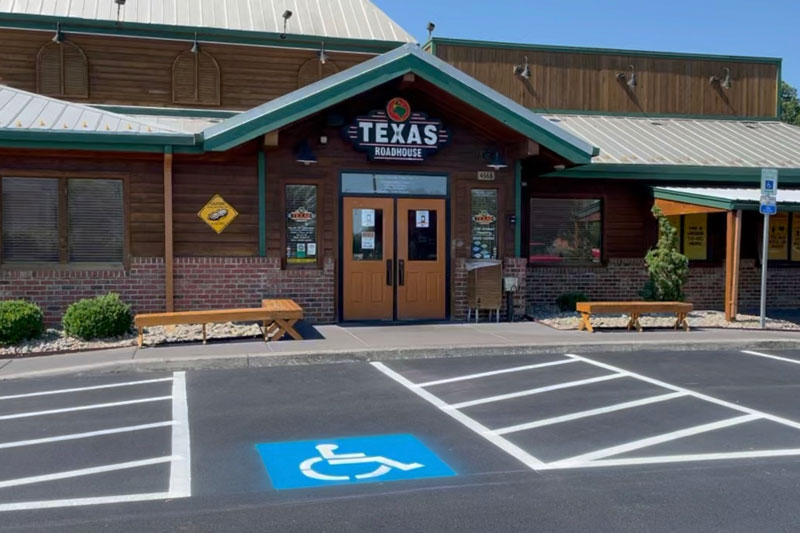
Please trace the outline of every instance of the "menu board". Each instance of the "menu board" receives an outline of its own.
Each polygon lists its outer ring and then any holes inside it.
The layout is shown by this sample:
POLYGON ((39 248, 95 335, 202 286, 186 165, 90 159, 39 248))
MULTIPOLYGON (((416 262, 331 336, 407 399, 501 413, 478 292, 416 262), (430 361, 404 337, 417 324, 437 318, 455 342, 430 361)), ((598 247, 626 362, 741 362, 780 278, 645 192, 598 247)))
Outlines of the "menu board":
POLYGON ((470 257, 477 259, 496 259, 498 255, 497 239, 498 229, 498 194, 496 189, 473 189, 471 196, 471 234, 472 238, 470 252, 470 257))
POLYGON ((691 260, 707 260, 708 240, 708 218, 707 214, 690 214, 684 216, 683 233, 684 255, 691 260))
POLYGON ((788 213, 784 212, 769 217, 769 239, 768 258, 771 260, 787 260, 788 256, 788 232, 789 218, 788 213))
POLYGON ((285 206, 286 212, 286 256, 288 264, 307 264, 316 263, 317 259, 317 187, 313 185, 287 185, 285 206))

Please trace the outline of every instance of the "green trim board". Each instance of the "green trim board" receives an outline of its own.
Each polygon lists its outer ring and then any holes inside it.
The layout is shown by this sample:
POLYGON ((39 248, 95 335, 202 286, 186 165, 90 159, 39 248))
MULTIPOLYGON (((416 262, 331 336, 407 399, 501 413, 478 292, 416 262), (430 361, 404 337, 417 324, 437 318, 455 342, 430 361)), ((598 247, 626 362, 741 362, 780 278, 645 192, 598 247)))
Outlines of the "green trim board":
POLYGON ((257 163, 258 167, 258 206, 259 228, 259 257, 266 257, 266 155, 263 150, 259 150, 257 163))
MULTIPOLYGON (((544 178, 610 179, 633 179, 642 181, 703 182, 760 183, 761 175, 761 168, 753 167, 713 167, 669 165, 609 164, 591 164, 549 173, 540 176, 544 178)), ((800 168, 779 168, 781 183, 800 183, 800 168)))
MULTIPOLYGON (((653 198, 667 200, 682 203, 727 210, 738 210, 759 211, 759 201, 735 200, 692 191, 677 190, 658 187, 653 187, 653 198)), ((779 204, 779 211, 800 211, 800 203, 787 202, 783 202, 779 204)))
POLYGON ((633 56, 641 56, 676 59, 695 59, 719 61, 723 60, 759 63, 782 64, 782 58, 771 57, 741 56, 689 53, 618 49, 571 46, 547 45, 474 40, 464 39, 434 37, 429 42, 434 45, 444 45, 489 48, 508 48, 525 50, 551 52, 580 53, 633 56))
POLYGON ((575 164, 588 164, 599 149, 560 128, 546 119, 530 111, 432 55, 422 51, 411 43, 288 94, 206 129, 204 133, 205 150, 222 151, 297 121, 408 73, 412 72, 457 98, 483 112, 528 138, 533 140, 575 164))
POLYGON ((137 23, 126 22, 118 24, 114 21, 81 19, 48 15, 34 15, 11 13, 0 13, 0 27, 11 29, 25 29, 55 32, 57 24, 61 23, 61 30, 68 40, 69 33, 92 34, 172 40, 185 40, 190 47, 196 35, 200 43, 204 42, 318 50, 324 40, 326 50, 333 51, 379 54, 406 44, 398 41, 386 41, 288 34, 284 40, 276 33, 201 27, 137 23))
POLYGON ((210 109, 183 108, 156 107, 95 104, 85 104, 91 107, 110 112, 128 115, 140 115, 157 116, 203 118, 229 118, 238 115, 242 111, 210 109))
POLYGON ((71 143, 80 144, 91 144, 96 143, 130 145, 196 145, 197 139, 195 135, 187 134, 173 134, 155 133, 151 134, 114 132, 87 132, 42 130, 42 131, 28 129, 20 130, 9 128, 0 128, 0 143, 6 141, 50 143, 57 144, 71 143))
POLYGON ((515 240, 515 257, 519 258, 522 257, 522 224, 523 218, 522 195, 522 161, 516 160, 514 168, 514 176, 515 212, 516 221, 514 230, 515 240))

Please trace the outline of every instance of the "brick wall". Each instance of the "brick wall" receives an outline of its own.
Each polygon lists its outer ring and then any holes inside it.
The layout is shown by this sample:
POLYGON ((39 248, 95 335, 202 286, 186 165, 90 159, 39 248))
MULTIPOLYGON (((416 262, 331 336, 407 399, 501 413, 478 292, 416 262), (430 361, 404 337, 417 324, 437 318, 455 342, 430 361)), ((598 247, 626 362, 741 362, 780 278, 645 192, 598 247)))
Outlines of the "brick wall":
MULTIPOLYGON (((614 300, 639 299, 639 291, 647 280, 647 273, 642 259, 610 259, 606 266, 576 267, 547 267, 527 266, 527 303, 533 305, 553 306, 559 294, 569 291, 583 291, 593 300, 614 300)), ((688 300, 701 309, 723 309, 725 269, 721 266, 692 266, 684 290, 688 300)), ((772 308, 800 308, 800 267, 771 267, 768 272, 768 306, 772 308)), ((756 308, 759 304, 761 271, 754 259, 740 261, 740 309, 756 308)))
MULTIPOLYGON (((330 258, 325 260, 323 269, 281 270, 279 258, 175 258, 175 310, 183 310, 259 306, 262 298, 293 298, 304 308, 308 320, 318 323, 335 322, 334 296, 335 278, 334 261, 330 258)), ((23 299, 33 301, 42 307, 48 324, 57 324, 69 304, 79 299, 115 292, 133 306, 134 312, 159 312, 165 309, 164 264, 162 258, 134 258, 129 269, 69 271, 41 270, 0 270, 0 299, 23 299)))

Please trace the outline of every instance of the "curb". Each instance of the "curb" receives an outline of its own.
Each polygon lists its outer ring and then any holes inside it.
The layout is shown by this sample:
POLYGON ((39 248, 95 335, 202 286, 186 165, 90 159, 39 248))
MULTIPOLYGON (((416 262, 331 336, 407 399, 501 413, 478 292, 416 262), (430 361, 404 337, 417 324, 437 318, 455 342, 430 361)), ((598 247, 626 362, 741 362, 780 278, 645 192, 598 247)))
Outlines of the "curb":
MULTIPOLYGON (((450 357, 503 356, 518 356, 576 352, 584 354, 603 353, 649 353, 661 351, 783 350, 800 348, 800 339, 754 339, 727 341, 713 340, 684 343, 673 343, 662 341, 635 341, 626 343, 614 342, 582 343, 582 342, 527 345, 502 344, 474 346, 426 346, 411 348, 402 348, 313 351, 284 354, 235 354, 188 357, 176 359, 128 359, 71 366, 56 369, 17 373, 0 376, 0 381, 82 373, 108 374, 128 371, 141 372, 241 369, 307 365, 439 358, 450 357)), ((10 360, 4 365, 0 364, 0 370, 15 360, 10 360)))

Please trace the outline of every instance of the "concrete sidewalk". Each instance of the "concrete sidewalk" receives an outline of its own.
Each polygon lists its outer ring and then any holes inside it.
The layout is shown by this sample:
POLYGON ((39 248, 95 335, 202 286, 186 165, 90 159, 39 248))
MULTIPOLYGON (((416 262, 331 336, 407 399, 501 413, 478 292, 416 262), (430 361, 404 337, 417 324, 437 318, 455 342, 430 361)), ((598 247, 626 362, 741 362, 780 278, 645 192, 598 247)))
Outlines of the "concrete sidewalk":
POLYGON ((351 326, 329 325, 303 328, 302 334, 310 340, 265 343, 258 341, 213 341, 209 344, 173 344, 141 349, 134 347, 17 359, 0 359, 0 380, 80 372, 115 372, 127 370, 153 371, 216 368, 242 368, 284 365, 459 356, 525 354, 578 351, 582 353, 621 351, 744 349, 800 349, 800 333, 793 332, 723 329, 699 329, 689 332, 666 330, 652 330, 642 333, 614 330, 592 334, 575 331, 558 331, 536 322, 474 324, 454 323, 422 325, 351 326))

